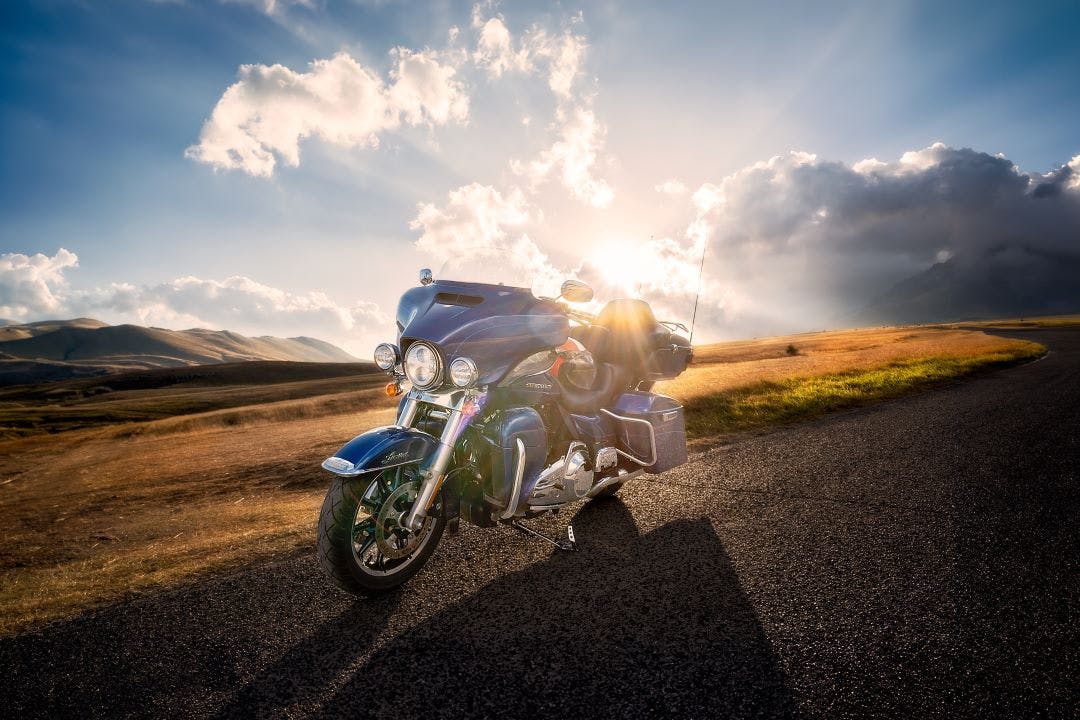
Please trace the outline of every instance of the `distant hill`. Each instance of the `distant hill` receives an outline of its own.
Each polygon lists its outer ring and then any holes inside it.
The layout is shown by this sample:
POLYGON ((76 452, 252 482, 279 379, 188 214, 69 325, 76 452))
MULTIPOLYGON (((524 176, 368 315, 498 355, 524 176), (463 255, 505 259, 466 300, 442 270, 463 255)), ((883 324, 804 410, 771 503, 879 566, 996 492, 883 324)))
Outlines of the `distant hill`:
POLYGON ((194 329, 178 331, 132 325, 113 326, 87 317, 72 320, 40 322, 0 327, 0 385, 41 382, 116 372, 121 370, 184 366, 251 361, 278 361, 332 363, 356 363, 357 359, 334 345, 309 337, 279 338, 267 336, 249 337, 228 331, 194 329))
MULTIPOLYGON (((32 384, 24 383, 16 387, 0 378, 0 404, 7 402, 38 402, 65 396, 86 396, 127 391, 155 390, 165 388, 197 388, 251 386, 296 383, 344 378, 352 379, 361 386, 378 386, 385 382, 385 376, 372 362, 342 363, 320 363, 265 361, 244 361, 246 362, 132 370, 110 373, 91 372, 65 377, 44 377, 32 384)), ((86 366, 67 365, 85 370, 86 366)))
POLYGON ((107 327, 107 323, 88 318, 78 318, 69 320, 54 320, 20 324, 14 321, 6 320, 0 321, 0 343, 34 337, 63 328, 76 328, 93 329, 107 327))
POLYGON ((1025 317, 1070 314, 1080 311, 1080 257, 1064 255, 1051 256, 1026 249, 1010 248, 973 257, 956 256, 898 283, 851 318, 855 324, 866 325, 914 324, 1008 317, 1025 317))

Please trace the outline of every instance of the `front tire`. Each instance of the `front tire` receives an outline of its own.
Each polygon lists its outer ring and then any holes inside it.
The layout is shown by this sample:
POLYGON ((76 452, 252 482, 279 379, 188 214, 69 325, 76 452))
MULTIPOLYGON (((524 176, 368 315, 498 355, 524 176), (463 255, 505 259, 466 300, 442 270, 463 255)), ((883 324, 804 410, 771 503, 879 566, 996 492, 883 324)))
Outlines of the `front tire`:
POLYGON ((354 594, 369 595, 387 592, 405 583, 421 569, 434 551, 446 526, 446 519, 438 500, 416 533, 407 532, 397 524, 397 517, 410 506, 419 486, 419 474, 414 466, 400 466, 371 475, 336 479, 328 490, 319 516, 317 532, 317 554, 321 567, 339 587, 354 594))

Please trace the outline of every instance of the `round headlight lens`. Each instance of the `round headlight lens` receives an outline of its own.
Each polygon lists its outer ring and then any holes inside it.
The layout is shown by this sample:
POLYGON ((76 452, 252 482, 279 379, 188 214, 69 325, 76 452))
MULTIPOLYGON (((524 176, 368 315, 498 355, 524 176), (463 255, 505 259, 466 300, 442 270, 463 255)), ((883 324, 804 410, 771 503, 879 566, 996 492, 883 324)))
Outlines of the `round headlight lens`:
POLYGON ((470 358, 457 358, 450 364, 450 376, 451 380, 455 386, 465 388, 475 383, 478 377, 478 372, 475 364, 470 358))
POLYGON ((434 384, 438 379, 440 368, 440 362, 437 352, 430 346, 424 343, 417 342, 410 346, 405 358, 404 369, 407 377, 413 385, 419 388, 426 388, 434 384))
POLYGON ((373 355, 375 364, 382 370, 387 371, 391 370, 399 361, 399 354, 396 347, 387 343, 381 343, 376 347, 373 355))

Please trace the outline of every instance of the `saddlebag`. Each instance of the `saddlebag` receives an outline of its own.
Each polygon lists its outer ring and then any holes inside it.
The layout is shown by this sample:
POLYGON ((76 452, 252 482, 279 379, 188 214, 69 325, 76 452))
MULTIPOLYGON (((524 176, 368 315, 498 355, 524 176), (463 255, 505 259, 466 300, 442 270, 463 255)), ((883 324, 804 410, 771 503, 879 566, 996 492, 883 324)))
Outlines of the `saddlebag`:
POLYGON ((683 407, 678 402, 667 396, 645 392, 634 391, 621 394, 614 404, 611 413, 616 421, 616 434, 618 448, 640 460, 653 462, 643 466, 645 471, 652 474, 664 472, 687 461, 686 433, 683 407))

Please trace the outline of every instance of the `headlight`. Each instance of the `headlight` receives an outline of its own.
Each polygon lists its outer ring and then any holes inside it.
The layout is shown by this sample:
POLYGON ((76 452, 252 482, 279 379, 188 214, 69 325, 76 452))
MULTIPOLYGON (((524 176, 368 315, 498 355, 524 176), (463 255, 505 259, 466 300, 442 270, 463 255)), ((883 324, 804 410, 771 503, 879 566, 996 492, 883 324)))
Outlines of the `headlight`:
POLYGON ((407 377, 414 386, 422 389, 430 387, 438 381, 441 368, 438 354, 431 346, 421 342, 415 342, 410 347, 405 357, 404 368, 407 377))
POLYGON ((382 370, 388 371, 398 364, 400 360, 399 352, 396 346, 386 343, 381 343, 376 347, 373 355, 375 364, 382 370))
POLYGON ((478 378, 478 372, 475 364, 470 358, 457 358, 450 364, 450 378, 454 385, 464 388, 474 384, 478 378))

